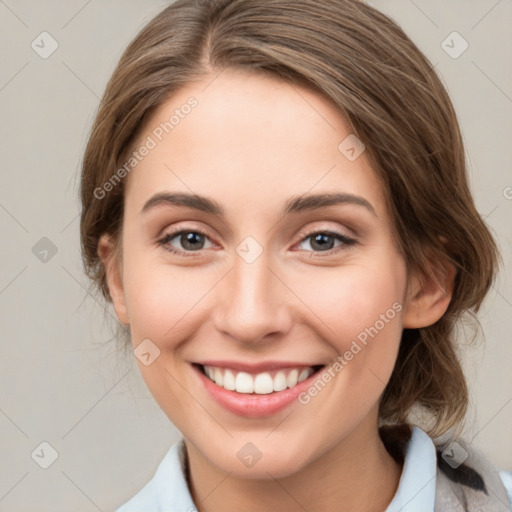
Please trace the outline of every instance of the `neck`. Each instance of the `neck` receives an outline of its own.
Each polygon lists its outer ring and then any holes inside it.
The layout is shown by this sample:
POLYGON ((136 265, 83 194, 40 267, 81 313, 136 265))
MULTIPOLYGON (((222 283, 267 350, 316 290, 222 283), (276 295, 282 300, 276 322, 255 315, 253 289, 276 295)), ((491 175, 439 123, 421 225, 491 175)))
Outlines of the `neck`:
POLYGON ((384 446, 376 425, 369 428, 362 426, 311 463, 297 472, 284 478, 273 478, 256 480, 240 478, 222 471, 202 456, 191 443, 186 441, 189 463, 191 494, 199 512, 233 512, 241 510, 248 512, 259 512, 269 510, 280 510, 288 512, 301 512, 308 511, 325 512, 334 510, 342 512, 381 512, 387 508, 397 490, 402 468, 402 464, 394 460, 384 446))

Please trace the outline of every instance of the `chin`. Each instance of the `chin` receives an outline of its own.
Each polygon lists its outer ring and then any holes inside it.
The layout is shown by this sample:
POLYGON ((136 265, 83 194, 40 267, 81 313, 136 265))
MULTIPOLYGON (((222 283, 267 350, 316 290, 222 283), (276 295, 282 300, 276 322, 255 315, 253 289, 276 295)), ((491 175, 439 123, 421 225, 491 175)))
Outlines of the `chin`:
POLYGON ((303 442, 283 444, 281 440, 276 438, 274 442, 267 440, 249 442, 250 436, 246 436, 244 440, 231 440, 230 443, 216 446, 223 446, 213 450, 207 448, 202 454, 210 460, 210 462, 224 472, 229 473, 232 477, 244 479, 260 479, 265 480, 273 478, 286 478, 300 471, 312 461, 314 454, 309 451, 305 452, 303 442))

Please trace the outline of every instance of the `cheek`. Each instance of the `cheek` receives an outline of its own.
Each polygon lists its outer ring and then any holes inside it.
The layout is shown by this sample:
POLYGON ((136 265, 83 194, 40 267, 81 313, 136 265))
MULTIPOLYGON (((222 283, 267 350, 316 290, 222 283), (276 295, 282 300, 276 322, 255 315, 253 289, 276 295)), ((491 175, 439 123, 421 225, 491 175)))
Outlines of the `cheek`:
POLYGON ((125 296, 134 344, 145 338, 150 338, 160 346, 167 345, 174 339, 180 339, 177 335, 182 327, 206 304, 208 291, 212 289, 219 277, 216 272, 205 270, 201 271, 196 267, 183 267, 179 268, 164 264, 155 262, 143 257, 127 259, 125 266, 125 296))
POLYGON ((393 323, 397 325, 396 319, 400 317, 401 304, 405 283, 403 266, 399 263, 387 266, 383 262, 380 266, 362 265, 353 265, 337 269, 331 273, 317 274, 314 279, 304 279, 296 281, 295 292, 318 317, 325 326, 327 335, 331 340, 335 340, 340 350, 346 347, 347 343, 377 323, 377 327, 382 331, 382 320, 387 326, 393 323), (380 315, 384 315, 383 321, 380 315))
MULTIPOLYGON (((382 260, 376 265, 351 265, 338 270, 329 277, 312 280, 314 287, 309 286, 308 305, 321 321, 326 340, 336 350, 338 357, 331 369, 337 391, 354 407, 354 413, 372 405, 382 391, 391 376, 395 362, 401 337, 402 325, 403 296, 405 285, 405 266, 401 260, 390 258, 389 261, 382 260)), ((301 293, 306 294, 306 286, 301 293)))

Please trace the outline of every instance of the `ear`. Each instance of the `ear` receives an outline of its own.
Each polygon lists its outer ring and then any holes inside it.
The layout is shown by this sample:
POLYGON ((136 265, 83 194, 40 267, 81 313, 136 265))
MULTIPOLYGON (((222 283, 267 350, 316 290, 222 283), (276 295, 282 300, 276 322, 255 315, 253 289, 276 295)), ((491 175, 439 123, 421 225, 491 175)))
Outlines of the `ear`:
POLYGON ((433 324, 439 320, 446 311, 452 298, 456 271, 452 264, 445 262, 442 266, 438 265, 435 269, 431 268, 421 276, 412 276, 409 283, 405 309, 403 316, 403 328, 417 328, 426 327, 433 324))
POLYGON ((114 241, 107 235, 105 234, 100 237, 97 250, 99 256, 105 268, 107 282, 109 291, 117 317, 125 325, 129 325, 129 320, 125 300, 122 273, 122 261, 115 249, 114 241))

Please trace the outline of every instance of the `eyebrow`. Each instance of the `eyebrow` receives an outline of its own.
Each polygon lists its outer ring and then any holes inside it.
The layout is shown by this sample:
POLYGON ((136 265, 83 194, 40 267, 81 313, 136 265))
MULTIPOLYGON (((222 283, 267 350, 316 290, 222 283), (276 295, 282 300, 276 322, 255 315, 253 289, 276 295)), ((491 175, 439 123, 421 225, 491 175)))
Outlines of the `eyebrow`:
MULTIPOLYGON (((371 203, 362 197, 347 193, 322 193, 318 194, 305 194, 294 196, 287 200, 281 212, 283 216, 292 213, 297 213, 314 210, 334 205, 342 205, 349 204, 363 207, 377 217, 375 210, 371 203)), ((145 203, 140 213, 144 213, 156 207, 163 205, 169 205, 190 208, 222 217, 225 213, 223 207, 214 200, 207 197, 195 194, 162 192, 154 195, 145 203)))

